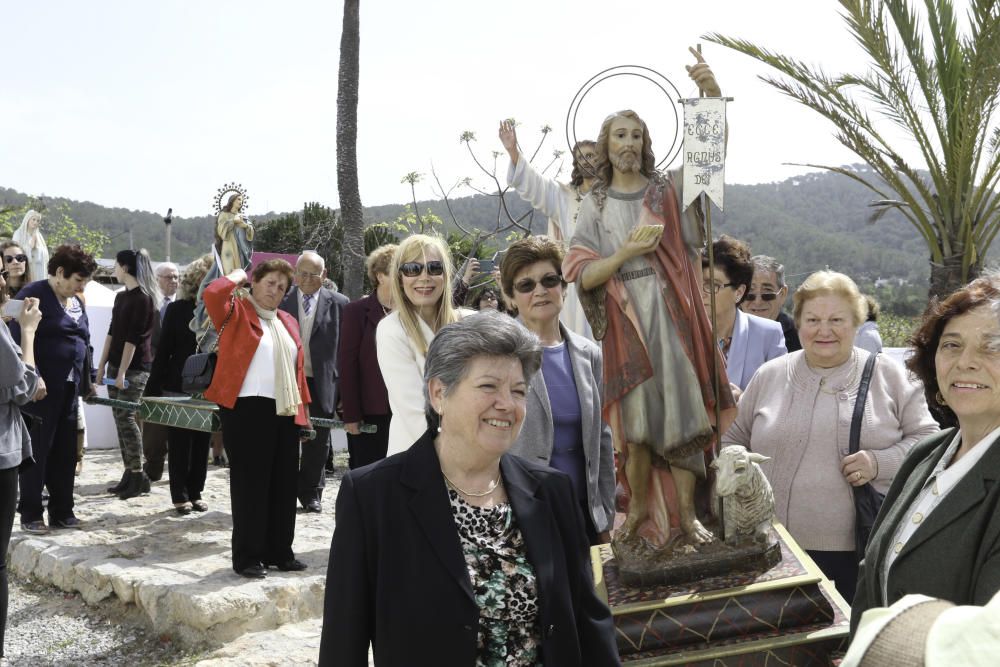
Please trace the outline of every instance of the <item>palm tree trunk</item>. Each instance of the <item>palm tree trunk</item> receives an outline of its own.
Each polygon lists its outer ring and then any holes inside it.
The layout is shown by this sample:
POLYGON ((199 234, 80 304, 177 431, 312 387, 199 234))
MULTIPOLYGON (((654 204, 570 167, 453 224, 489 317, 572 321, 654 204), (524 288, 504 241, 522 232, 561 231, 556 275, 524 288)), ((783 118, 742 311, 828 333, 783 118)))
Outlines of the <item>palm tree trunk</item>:
POLYGON ((357 117, 359 78, 359 0, 345 0, 340 56, 337 109, 337 176, 341 216, 344 232, 342 253, 344 283, 341 290, 352 300, 362 296, 364 274, 364 233, 363 210, 360 197, 357 164, 357 117))
POLYGON ((928 296, 931 301, 935 299, 942 300, 959 288, 980 276, 982 269, 981 263, 970 264, 967 277, 962 275, 963 254, 955 254, 944 258, 943 263, 930 262, 931 271, 929 292, 928 296))

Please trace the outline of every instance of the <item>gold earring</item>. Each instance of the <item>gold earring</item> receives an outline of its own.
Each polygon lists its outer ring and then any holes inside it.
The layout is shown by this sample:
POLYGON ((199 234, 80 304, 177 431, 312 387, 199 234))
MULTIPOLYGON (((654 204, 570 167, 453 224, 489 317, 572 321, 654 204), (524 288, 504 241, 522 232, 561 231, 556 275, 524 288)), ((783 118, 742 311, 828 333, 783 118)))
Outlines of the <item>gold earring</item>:
POLYGON ((940 391, 937 391, 935 395, 935 400, 938 404, 942 406, 946 406, 948 404, 947 403, 940 391))

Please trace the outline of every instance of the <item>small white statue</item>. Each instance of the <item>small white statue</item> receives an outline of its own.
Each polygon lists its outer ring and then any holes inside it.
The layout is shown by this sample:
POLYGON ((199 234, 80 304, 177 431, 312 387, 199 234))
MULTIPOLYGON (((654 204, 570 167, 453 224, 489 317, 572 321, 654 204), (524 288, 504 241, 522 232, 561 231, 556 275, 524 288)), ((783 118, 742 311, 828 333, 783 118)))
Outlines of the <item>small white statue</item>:
POLYGON ((723 448, 716 459, 710 466, 716 471, 715 494, 722 504, 725 543, 736 544, 750 538, 758 542, 766 542, 775 507, 771 486, 758 464, 770 459, 762 454, 750 452, 742 445, 730 445, 723 448))

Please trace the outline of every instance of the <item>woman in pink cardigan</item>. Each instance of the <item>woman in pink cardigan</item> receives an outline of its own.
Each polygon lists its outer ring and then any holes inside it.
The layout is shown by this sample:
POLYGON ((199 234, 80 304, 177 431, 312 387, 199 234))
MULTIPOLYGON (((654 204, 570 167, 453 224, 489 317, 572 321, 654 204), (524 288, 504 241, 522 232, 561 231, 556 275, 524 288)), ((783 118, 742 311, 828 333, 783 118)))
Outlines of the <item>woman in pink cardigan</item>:
POLYGON ((857 329, 865 320, 867 305, 852 279, 837 272, 821 271, 810 276, 795 293, 793 314, 804 349, 767 362, 759 368, 739 402, 737 420, 722 438, 722 445, 739 444, 771 458, 761 466, 773 487, 777 517, 837 587, 844 599, 853 600, 859 566, 855 555, 854 502, 852 487, 871 482, 875 489, 885 494, 906 453, 917 441, 939 429, 928 411, 922 389, 909 380, 903 367, 885 355, 879 357, 875 363, 861 427, 859 453, 849 456, 849 433, 861 375, 870 353, 853 345, 857 329))

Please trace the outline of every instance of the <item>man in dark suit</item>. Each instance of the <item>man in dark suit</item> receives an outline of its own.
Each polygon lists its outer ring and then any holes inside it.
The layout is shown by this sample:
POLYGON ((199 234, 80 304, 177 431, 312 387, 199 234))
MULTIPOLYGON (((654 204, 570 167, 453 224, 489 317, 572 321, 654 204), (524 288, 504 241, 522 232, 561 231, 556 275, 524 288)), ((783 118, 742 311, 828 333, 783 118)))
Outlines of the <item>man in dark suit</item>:
MULTIPOLYGON (((304 251, 296 261, 295 284, 287 293, 279 308, 297 318, 305 356, 305 371, 311 396, 310 413, 313 417, 332 418, 336 412, 338 376, 337 361, 342 310, 349 301, 346 297, 322 286, 326 273, 323 257, 312 251, 304 251)), ((310 441, 303 442, 298 480, 298 499, 307 512, 320 512, 322 495, 325 484, 325 465, 330 447, 329 429, 316 427, 316 437, 310 441)))

